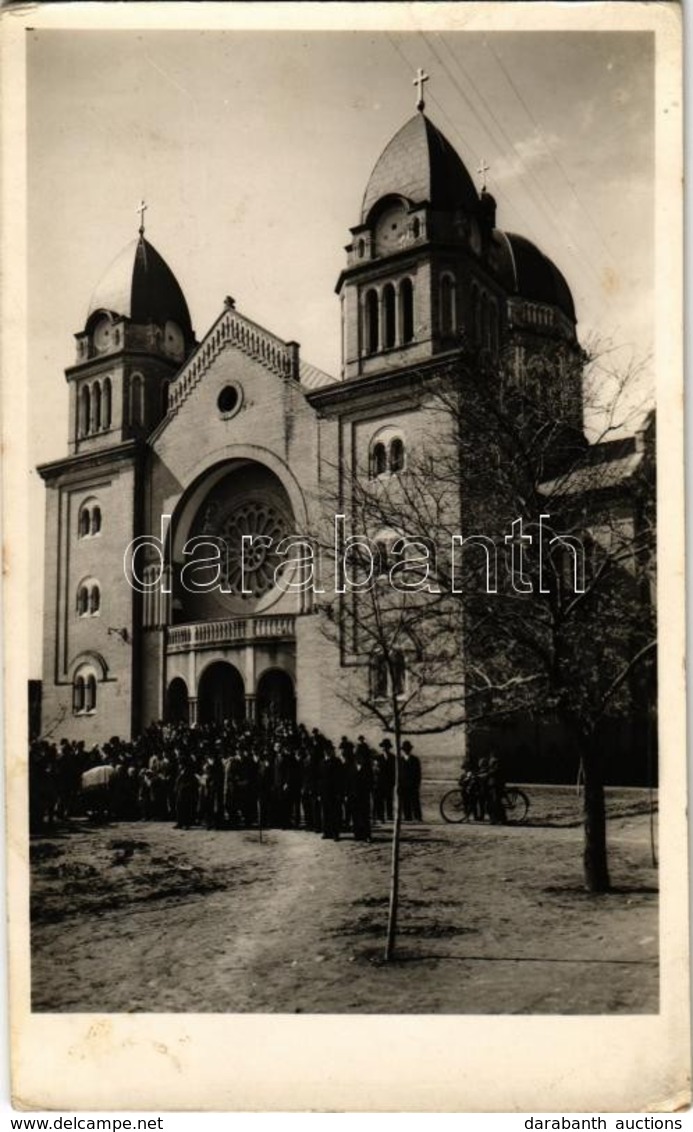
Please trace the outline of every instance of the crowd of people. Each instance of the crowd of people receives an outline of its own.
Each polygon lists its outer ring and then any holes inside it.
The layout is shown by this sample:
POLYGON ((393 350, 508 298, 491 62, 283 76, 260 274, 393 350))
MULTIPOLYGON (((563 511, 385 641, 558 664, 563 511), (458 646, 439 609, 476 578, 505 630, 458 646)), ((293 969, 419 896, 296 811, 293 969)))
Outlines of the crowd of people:
MULTIPOLYGON (((392 741, 386 737, 374 748, 360 735, 355 743, 344 736, 337 745, 320 732, 280 721, 264 726, 227 721, 194 727, 182 723, 154 724, 132 742, 113 737, 101 747, 87 749, 83 742, 35 740, 30 746, 29 771, 30 823, 34 833, 54 823, 87 813, 125 821, 172 821, 179 830, 200 826, 210 829, 268 827, 310 830, 336 840, 347 831, 357 840, 370 840, 373 824, 393 820, 396 759, 392 741)), ((421 821, 421 763, 408 740, 402 744, 399 795, 403 821, 421 821)))

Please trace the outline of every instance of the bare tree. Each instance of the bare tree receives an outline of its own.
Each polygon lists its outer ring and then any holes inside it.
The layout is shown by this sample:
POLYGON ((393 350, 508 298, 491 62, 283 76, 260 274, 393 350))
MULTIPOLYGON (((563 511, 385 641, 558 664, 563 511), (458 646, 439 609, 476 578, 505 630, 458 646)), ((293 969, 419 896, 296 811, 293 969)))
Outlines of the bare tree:
MULTIPOLYGON (((643 408, 632 399, 645 363, 620 366, 609 349, 590 357, 548 347, 520 359, 516 349, 499 361, 476 354, 419 374, 414 394, 429 431, 397 477, 373 475, 373 468, 339 468, 340 500, 355 531, 380 547, 379 582, 344 597, 330 611, 332 627, 362 663, 375 655, 388 675, 390 695, 373 695, 373 680, 358 692, 350 681, 343 693, 395 735, 399 760, 400 736, 496 722, 511 725, 522 718, 558 719, 578 752, 584 788, 584 881, 590 891, 609 889, 604 784, 605 720, 641 711, 653 728, 656 632, 653 597, 655 559, 654 420, 637 437, 623 435, 624 425, 643 408), (402 647, 411 655, 409 686, 397 686, 402 647), (588 415, 595 435, 588 444, 581 424, 588 415)), ((349 550, 360 577, 369 574, 363 543, 349 550)), ((398 835, 393 846, 393 876, 397 881, 398 835)))

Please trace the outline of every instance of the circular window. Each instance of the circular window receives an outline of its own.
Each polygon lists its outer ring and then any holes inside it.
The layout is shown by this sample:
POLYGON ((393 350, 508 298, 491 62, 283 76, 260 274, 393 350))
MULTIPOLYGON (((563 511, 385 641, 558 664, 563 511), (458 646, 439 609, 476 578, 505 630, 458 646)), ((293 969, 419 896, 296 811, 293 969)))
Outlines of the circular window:
POLYGON ((226 416, 234 414, 240 408, 241 400, 241 391, 239 387, 235 385, 226 385, 220 392, 218 396, 217 403, 218 409, 221 414, 226 416))
POLYGON ((223 580, 232 591, 245 599, 261 597, 273 588, 275 571, 283 560, 276 552, 276 547, 287 534, 287 523, 285 518, 270 502, 248 501, 235 508, 221 525, 220 533, 226 545, 227 555, 226 569, 222 569, 223 580))

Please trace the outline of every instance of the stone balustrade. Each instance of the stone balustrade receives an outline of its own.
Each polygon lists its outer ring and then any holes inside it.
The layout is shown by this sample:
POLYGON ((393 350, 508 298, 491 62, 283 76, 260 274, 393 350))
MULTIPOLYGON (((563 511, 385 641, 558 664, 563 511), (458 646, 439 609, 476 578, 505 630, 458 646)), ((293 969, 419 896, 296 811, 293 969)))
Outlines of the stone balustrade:
POLYGON ((295 616, 285 615, 261 616, 192 623, 169 627, 167 648, 169 653, 200 650, 242 643, 258 643, 264 640, 293 640, 295 635, 295 616))

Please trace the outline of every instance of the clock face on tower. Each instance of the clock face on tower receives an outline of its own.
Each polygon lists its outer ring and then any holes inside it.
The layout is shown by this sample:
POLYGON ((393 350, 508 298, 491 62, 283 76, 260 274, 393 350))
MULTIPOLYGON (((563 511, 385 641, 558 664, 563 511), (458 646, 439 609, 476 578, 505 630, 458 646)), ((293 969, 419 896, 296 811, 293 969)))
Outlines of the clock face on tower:
POLYGON ((376 254, 380 255, 389 253, 398 250, 405 242, 408 232, 407 212, 401 204, 395 204, 386 209, 377 221, 375 233, 376 254))
POLYGON ((107 351, 113 346, 113 328, 109 318, 103 317, 95 324, 93 332, 93 337, 94 347, 97 352, 102 353, 107 351))
POLYGON ((178 360, 182 360, 184 355, 185 343, 183 332, 175 322, 168 320, 165 326, 164 347, 166 352, 178 360))

